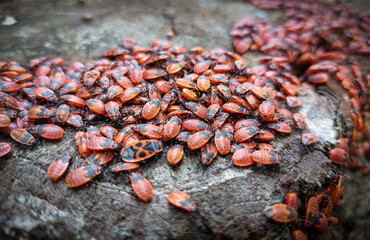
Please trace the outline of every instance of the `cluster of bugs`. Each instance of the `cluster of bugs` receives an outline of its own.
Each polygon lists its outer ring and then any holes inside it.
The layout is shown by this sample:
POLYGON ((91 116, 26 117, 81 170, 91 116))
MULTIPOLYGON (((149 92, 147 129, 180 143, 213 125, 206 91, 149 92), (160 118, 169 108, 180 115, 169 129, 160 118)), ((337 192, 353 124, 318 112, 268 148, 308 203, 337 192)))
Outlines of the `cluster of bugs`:
MULTIPOLYGON (((133 191, 143 202, 149 202, 153 196, 153 187, 148 179, 136 172, 144 161, 162 152, 166 145, 170 147, 166 155, 169 166, 181 163, 186 148, 192 151, 200 151, 200 162, 206 166, 212 163, 218 155, 229 156, 236 167, 248 167, 257 164, 267 165, 280 163, 284 161, 270 143, 278 135, 287 135, 295 130, 302 133, 302 144, 308 147, 319 140, 313 133, 305 132, 305 118, 295 110, 302 104, 296 95, 300 86, 316 90, 319 85, 326 84, 333 76, 346 91, 343 99, 352 103, 353 111, 351 117, 354 127, 350 138, 342 137, 338 139, 336 148, 330 150, 328 156, 339 168, 358 167, 357 159, 369 152, 370 145, 368 140, 369 112, 366 108, 367 88, 370 84, 370 75, 363 76, 358 64, 347 59, 349 53, 369 53, 369 43, 360 34, 360 29, 368 31, 370 27, 370 17, 362 15, 354 17, 356 11, 338 4, 324 5, 309 1, 308 5, 297 1, 252 1, 261 8, 284 8, 289 19, 284 25, 274 27, 268 23, 245 18, 235 23, 230 32, 237 53, 221 49, 206 51, 201 45, 188 50, 165 40, 154 40, 149 48, 140 46, 132 39, 126 38, 122 39, 122 47, 110 49, 97 60, 86 63, 75 62, 66 67, 62 58, 37 57, 31 60, 27 66, 22 66, 17 62, 0 62, 0 130, 19 143, 31 146, 36 142, 35 135, 46 139, 57 140, 64 136, 63 127, 70 126, 79 130, 75 136, 75 143, 79 153, 85 160, 81 166, 68 172, 65 181, 70 188, 80 187, 102 173, 102 168, 108 166, 111 172, 119 174, 127 171, 133 191), (249 68, 240 55, 250 50, 257 50, 266 54, 258 60, 260 65, 249 68), (123 162, 109 165, 117 151, 123 162), (93 125, 103 120, 110 124, 99 127, 93 125), (321 9, 329 9, 323 13, 321 9)), ((327 189, 321 193, 308 199, 304 213, 300 214, 297 193, 288 193, 285 204, 276 204, 268 209, 267 213, 273 220, 283 223, 296 221, 292 234, 294 239, 306 239, 305 233, 312 225, 320 232, 325 231, 329 222, 335 224, 338 220, 330 215, 333 205, 338 206, 343 195, 342 175, 338 175, 327 189)), ((59 181, 67 171, 72 156, 68 154, 58 158, 50 164, 47 173, 51 180, 59 181)), ((196 210, 196 205, 189 195, 181 191, 174 191, 166 197, 171 204, 191 212, 196 210)), ((8 142, 0 142, 0 157, 8 154, 12 148, 8 142)), ((361 166, 363 172, 368 172, 369 167, 366 163, 361 166)))
MULTIPOLYGON (((349 59, 348 54, 370 54, 369 39, 361 33, 370 31, 370 14, 360 13, 350 5, 344 5, 340 3, 323 3, 319 1, 295 1, 277 0, 251 1, 251 2, 263 9, 283 9, 288 20, 284 25, 274 27, 271 23, 244 18, 236 22, 229 33, 233 38, 233 45, 237 53, 242 54, 250 50, 258 50, 271 57, 261 62, 266 65, 261 76, 266 78, 273 77, 284 87, 286 79, 293 79, 284 74, 279 64, 283 63, 289 74, 294 73, 294 76, 299 76, 298 84, 316 91, 320 85, 328 83, 329 79, 336 79, 344 90, 343 101, 350 103, 352 108, 350 116, 353 124, 353 129, 350 136, 339 136, 334 147, 328 151, 328 156, 339 169, 338 174, 332 181, 329 187, 315 196, 311 196, 307 199, 305 208, 298 208, 299 200, 296 193, 287 194, 285 204, 276 204, 266 209, 266 215, 276 222, 283 223, 294 222, 292 229, 292 239, 307 239, 307 234, 314 234, 318 232, 325 232, 329 225, 338 223, 338 219, 330 215, 334 205, 339 207, 344 193, 342 184, 343 178, 341 172, 345 168, 360 168, 361 174, 369 174, 369 167, 368 156, 370 148, 369 136, 370 122, 369 100, 367 92, 370 85, 370 75, 363 75, 358 62, 349 59), (273 55, 276 62, 270 62, 273 55)), ((302 133, 302 143, 308 147, 319 139, 311 133, 302 133)), ((289 107, 297 107, 301 102, 294 96, 288 96, 285 101, 289 107)), ((295 119, 297 126, 300 130, 304 129, 304 120, 298 115, 295 119)), ((293 123, 289 119, 283 118, 288 123, 293 123)))

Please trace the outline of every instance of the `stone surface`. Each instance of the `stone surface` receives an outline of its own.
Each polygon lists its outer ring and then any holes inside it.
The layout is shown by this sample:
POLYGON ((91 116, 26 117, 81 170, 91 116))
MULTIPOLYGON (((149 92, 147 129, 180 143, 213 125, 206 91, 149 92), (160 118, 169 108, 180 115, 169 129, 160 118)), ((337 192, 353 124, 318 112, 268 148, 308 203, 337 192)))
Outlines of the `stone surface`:
MULTIPOLYGON (((299 94, 303 104, 300 113, 310 119, 307 124, 308 129, 319 136, 319 143, 308 149, 301 145, 299 131, 287 136, 280 135, 272 144, 284 161, 277 166, 254 166, 247 168, 237 168, 232 165, 231 156, 219 157, 208 167, 203 167, 200 162, 199 152, 187 152, 181 164, 175 167, 168 166, 164 153, 146 161, 138 171, 151 181, 154 188, 154 197, 150 203, 141 202, 133 193, 126 174, 114 175, 105 168, 102 174, 90 183, 78 189, 69 189, 65 183, 65 178, 54 184, 46 177, 47 166, 57 157, 67 152, 76 155, 68 171, 82 165, 83 159, 77 156, 73 140, 76 130, 67 127, 64 138, 57 142, 41 140, 31 149, 12 142, 13 152, 0 160, 0 239, 119 239, 131 238, 142 239, 208 239, 221 238, 240 239, 244 238, 257 239, 289 238, 289 229, 267 219, 263 214, 265 207, 282 201, 288 191, 297 191, 303 199, 323 189, 333 175, 326 152, 338 135, 343 131, 341 119, 348 119, 348 106, 337 97, 333 97, 332 90, 325 87, 318 94, 302 88, 299 94), (189 193, 198 206, 198 212, 188 213, 169 205, 166 199, 167 194, 176 189, 189 193)), ((122 37, 134 37, 140 45, 147 46, 154 39, 165 38, 168 30, 172 29, 176 33, 171 42, 190 48, 199 44, 209 50, 216 48, 232 49, 228 33, 232 24, 241 17, 247 16, 270 21, 278 25, 284 21, 281 11, 263 11, 244 1, 213 1, 209 0, 171 1, 86 1, 85 5, 74 1, 24 1, 0 3, 0 17, 14 16, 18 23, 8 26, 0 26, 0 44, 1 60, 15 60, 26 63, 29 58, 42 55, 50 57, 61 56, 67 63, 78 60, 84 62, 95 59, 107 49, 117 47, 122 37), (91 12, 95 18, 90 23, 81 20, 86 12, 91 12)), ((250 67, 257 62, 257 53, 243 55, 250 67)), ((121 161, 117 155, 112 163, 121 161)), ((8 138, 1 134, 1 140, 8 138)), ((350 220, 351 212, 346 212, 350 220)), ((338 239, 343 236, 337 233, 338 239)))

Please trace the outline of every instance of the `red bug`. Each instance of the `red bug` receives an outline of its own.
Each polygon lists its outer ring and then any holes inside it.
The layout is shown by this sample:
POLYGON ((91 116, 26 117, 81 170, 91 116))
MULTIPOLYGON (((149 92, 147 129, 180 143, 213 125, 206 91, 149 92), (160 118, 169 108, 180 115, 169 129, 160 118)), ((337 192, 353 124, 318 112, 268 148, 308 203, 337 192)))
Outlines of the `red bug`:
POLYGON ((153 188, 150 182, 144 177, 140 174, 135 172, 131 173, 130 173, 129 177, 131 181, 131 185, 135 193, 141 200, 145 202, 149 202, 152 199, 153 195, 153 188))
POLYGON ((299 200, 297 194, 293 192, 294 193, 289 193, 286 195, 285 204, 286 204, 290 207, 296 210, 298 210, 299 204, 299 200))
POLYGON ((325 232, 327 230, 328 226, 328 221, 326 216, 320 212, 318 212, 317 216, 314 223, 313 224, 317 231, 318 230, 320 232, 325 232))
POLYGON ((231 146, 230 141, 221 130, 217 129, 215 133, 214 141, 217 149, 220 154, 223 155, 227 154, 230 152, 231 146))
POLYGON ((185 63, 183 62, 178 62, 176 61, 171 63, 167 66, 166 70, 169 74, 173 75, 177 73, 182 70, 185 66, 185 63))
POLYGON ((299 113, 294 113, 293 115, 293 119, 298 129, 303 130, 305 127, 305 120, 303 116, 299 113))
POLYGON ((157 87, 155 86, 157 85, 152 84, 148 84, 148 95, 150 100, 154 100, 156 99, 160 100, 161 99, 161 95, 157 87))
POLYGON ((124 172, 137 170, 140 166, 140 164, 136 163, 128 163, 120 162, 110 167, 110 171, 111 171, 115 173, 119 173, 124 172))
POLYGON ((61 98, 62 99, 66 101, 76 107, 83 107, 85 104, 85 100, 80 97, 79 97, 75 95, 69 94, 65 94, 67 95, 62 95, 61 98))
POLYGON ((164 125, 163 132, 163 139, 165 140, 169 140, 175 138, 180 132, 182 124, 182 120, 179 117, 175 116, 173 118, 172 116, 168 122, 164 125))
POLYGON ((0 80, 0 91, 10 93, 14 93, 19 91, 21 87, 22 86, 12 81, 4 81, 0 80))
POLYGON ((251 90, 254 95, 267 101, 272 101, 274 99, 275 95, 274 91, 272 91, 265 87, 259 87, 255 85, 251 90))
POLYGON ((261 150, 270 151, 274 151, 274 148, 272 147, 273 146, 267 143, 259 143, 259 149, 261 150))
POLYGON ((328 154, 329 154, 329 158, 335 163, 341 166, 342 166, 346 165, 349 159, 349 155, 348 154, 345 150, 339 148, 335 148, 331 150, 330 150, 328 154))
POLYGON ((301 102, 302 103, 298 98, 299 97, 293 96, 287 96, 286 99, 287 105, 292 108, 295 108, 301 106, 301 102))
POLYGON ((210 131, 206 130, 202 131, 200 131, 193 134, 189 136, 189 138, 187 142, 187 144, 190 150, 195 150, 200 148, 206 144, 213 135, 214 134, 210 131))
POLYGON ((64 104, 63 104, 59 106, 56 112, 56 121, 61 123, 65 122, 68 118, 70 113, 70 109, 68 105, 64 104))
POLYGON ((218 153, 216 146, 211 142, 209 142, 201 148, 202 155, 201 156, 201 160, 202 164, 207 165, 209 165, 216 157, 218 153))
POLYGON ((178 78, 175 83, 177 87, 178 86, 182 88, 195 89, 197 89, 197 85, 193 81, 186 79, 182 78, 178 78))
POLYGON ((213 103, 215 104, 212 104, 208 107, 206 115, 207 119, 209 120, 213 119, 215 115, 216 115, 220 108, 220 105, 217 103, 213 103))
POLYGON ((34 92, 35 96, 44 100, 54 102, 58 101, 58 99, 54 92, 50 89, 46 87, 38 87, 34 89, 34 92))
POLYGON ((193 70, 196 74, 200 74, 207 70, 212 64, 212 61, 208 60, 204 60, 204 61, 199 62, 194 66, 193 70))
POLYGON ((272 102, 267 101, 263 101, 259 106, 260 116, 261 114, 262 121, 264 121, 271 118, 274 115, 275 111, 275 107, 272 103, 272 102))
POLYGON ((96 70, 92 70, 85 72, 83 76, 83 80, 84 84, 85 85, 90 88, 94 85, 95 81, 100 77, 100 72, 96 70))
POLYGON ((118 96, 122 94, 124 90, 123 88, 117 85, 113 85, 109 87, 107 91, 107 99, 113 99, 118 96))
POLYGON ((160 101, 157 99, 155 99, 145 104, 142 110, 142 117, 148 120, 152 119, 156 117, 160 110, 160 101))
POLYGON ((10 152, 11 152, 12 148, 10 144, 5 142, 0 142, 0 157, 2 157, 6 155, 10 152))
POLYGON ((10 133, 10 136, 16 141, 22 144, 27 145, 32 145, 35 143, 35 139, 28 131, 24 129, 16 128, 17 129, 13 129, 10 133))
POLYGON ((92 150, 91 152, 87 147, 87 143, 88 141, 86 137, 81 137, 80 141, 79 139, 78 150, 79 154, 83 157, 87 157, 91 155, 92 154, 92 150))
POLYGON ((123 91, 123 92, 118 98, 119 101, 123 103, 127 102, 133 99, 142 92, 141 88, 137 87, 132 87, 123 91))
POLYGON ((261 125, 257 120, 253 119, 242 119, 238 121, 235 124, 235 129, 236 131, 244 127, 248 127, 252 126, 257 127, 261 125))
POLYGON ((10 125, 11 121, 9 117, 5 115, 1 114, 0 115, 0 128, 8 127, 10 125))
POLYGON ((307 238, 306 234, 302 231, 298 229, 293 229, 291 234, 293 239, 294 240, 307 240, 307 238))
POLYGON ((192 102, 186 102, 185 105, 185 107, 189 109, 191 111, 198 117, 202 119, 206 119, 207 115, 207 108, 201 104, 200 103, 192 102))
POLYGON ((219 112, 219 113, 214 119, 211 125, 211 127, 214 131, 215 130, 222 126, 226 121, 230 115, 227 113, 223 112, 219 112))
POLYGON ((292 132, 292 130, 291 128, 287 123, 283 122, 274 122, 272 123, 268 123, 267 127, 276 131, 280 133, 287 134, 292 132))
POLYGON ((224 111, 230 113, 244 114, 245 115, 249 113, 247 109, 235 103, 230 102, 228 103, 223 104, 222 109, 224 111))
POLYGON ((9 107, 13 108, 14 109, 18 109, 18 102, 15 98, 8 94, 4 92, 0 92, 0 103, 2 103, 9 107))
POLYGON ((337 175, 333 181, 330 187, 330 196, 333 203, 335 205, 339 206, 341 199, 343 196, 343 176, 341 175, 337 175))
POLYGON ((280 155, 274 152, 270 151, 260 150, 256 150, 258 151, 253 152, 253 161, 260 164, 270 164, 281 163, 281 159, 280 155))
POLYGON ((44 107, 40 105, 35 105, 29 110, 28 114, 31 119, 38 119, 45 118, 49 118, 54 114, 51 111, 44 107))
POLYGON ((181 93, 184 98, 190 100, 197 100, 197 94, 193 91, 189 89, 185 88, 183 88, 182 91, 182 93, 181 93))
POLYGON ((176 165, 182 160, 184 153, 184 148, 183 146, 179 144, 176 144, 170 148, 167 153, 167 159, 170 165, 176 165))
POLYGON ((70 114, 67 120, 66 119, 66 123, 72 126, 77 127, 81 127, 83 125, 83 121, 81 116, 77 114, 70 114))
POLYGON ((18 111, 13 109, 0 108, 0 116, 3 115, 7 116, 9 118, 16 118, 18 115, 18 111))
POLYGON ((101 174, 101 170, 99 166, 97 165, 88 165, 84 166, 81 166, 73 170, 67 175, 66 180, 68 187, 73 188, 79 187, 87 183, 100 174, 101 174))
POLYGON ((31 133, 35 133, 44 138, 54 140, 62 138, 64 135, 64 131, 60 126, 52 124, 42 124, 40 125, 35 125, 34 127, 30 128, 31 133))
POLYGON ((347 138, 341 137, 343 138, 338 138, 336 141, 336 147, 339 148, 340 148, 348 152, 349 148, 349 139, 347 138))
POLYGON ((230 99, 231 95, 230 88, 229 88, 226 86, 222 84, 218 84, 220 85, 217 85, 217 88, 222 95, 227 99, 230 99))
POLYGON ((102 126, 100 129, 101 132, 104 137, 111 138, 115 138, 118 132, 118 130, 111 126, 107 125, 106 126, 102 126))
POLYGON ((118 85, 124 89, 128 89, 134 87, 133 82, 125 76, 121 74, 116 72, 112 72, 111 75, 115 81, 116 81, 118 85))
MULTIPOLYGON (((316 73, 309 76, 307 80, 308 82, 318 84, 324 84, 328 82, 330 78, 330 75, 328 73, 324 72, 319 72, 321 73, 316 73)), ((312 64, 311 66, 313 66, 312 64)))
POLYGON ((265 213, 268 217, 277 222, 282 223, 287 223, 296 220, 298 216, 297 211, 285 204, 276 204, 272 206, 266 208, 265 213))
POLYGON ((245 99, 248 105, 249 105, 251 109, 255 109, 255 108, 259 107, 259 102, 257 98, 254 95, 248 94, 245 97, 245 99))
POLYGON ((211 86, 210 81, 207 76, 201 75, 197 80, 197 86, 200 91, 204 92, 208 91, 208 90, 210 87, 211 86))
POLYGON ((242 148, 237 150, 236 150, 233 155, 232 158, 233 163, 235 166, 244 167, 252 165, 254 162, 252 158, 252 156, 253 150, 246 148, 242 148))
POLYGON ((67 154, 58 158, 50 164, 47 170, 47 174, 50 179, 55 182, 59 180, 63 176, 67 169, 71 160, 72 156, 68 154, 67 154))
POLYGON ((150 80, 166 76, 166 74, 167 74, 165 70, 158 68, 152 68, 144 70, 144 73, 143 78, 146 80, 150 80))
POLYGON ((177 135, 176 140, 182 142, 187 142, 191 134, 190 132, 186 131, 182 131, 177 135))
POLYGON ((157 140, 140 140, 127 145, 121 150, 121 157, 123 161, 128 162, 139 162, 151 157, 160 152, 164 149, 161 142, 157 140))
POLYGON ((233 135, 235 130, 233 124, 229 123, 225 123, 221 128, 222 131, 229 140, 232 141, 233 139, 233 135))
POLYGON ((119 104, 117 102, 113 101, 110 101, 106 103, 104 107, 105 112, 107 113, 110 119, 114 120, 118 120, 118 119, 121 115, 121 113, 119 111, 119 104))
POLYGON ((94 99, 90 99, 86 101, 86 104, 89 109, 95 113, 100 115, 104 115, 105 113, 104 107, 105 107, 104 103, 102 101, 94 99))
POLYGON ((306 227, 310 227, 315 221, 316 217, 318 213, 319 207, 319 203, 316 197, 315 196, 311 196, 307 201, 306 212, 304 224, 306 227))
POLYGON ((252 126, 250 127, 244 127, 236 131, 234 135, 234 140, 237 142, 242 142, 247 140, 251 138, 259 132, 257 131, 259 131, 257 127, 252 126))
POLYGON ((140 133, 141 134, 150 138, 157 139, 162 139, 163 137, 162 133, 162 129, 159 127, 153 124, 138 124, 133 130, 140 133))
POLYGON ((89 139, 87 143, 87 147, 89 150, 96 151, 103 151, 111 149, 113 150, 117 148, 118 147, 117 143, 114 142, 114 140, 103 137, 94 137, 90 139, 89 139))
POLYGON ((104 151, 106 152, 99 152, 93 153, 85 159, 84 164, 85 165, 93 165, 95 164, 100 165, 104 165, 109 162, 113 159, 113 153, 109 151, 104 151))
POLYGON ((129 73, 129 77, 132 82, 136 84, 138 84, 143 80, 144 70, 138 64, 134 64, 130 66, 129 73))
POLYGON ((196 205, 189 195, 187 193, 180 191, 173 191, 167 196, 167 200, 173 205, 176 207, 181 208, 187 211, 192 212, 196 211, 197 206, 196 205))
POLYGON ((210 126, 206 122, 196 119, 188 119, 184 121, 182 126, 185 130, 190 131, 195 131, 210 130, 210 126))
POLYGON ((303 133, 302 136, 302 144, 305 146, 309 146, 316 142, 317 142, 317 138, 314 134, 310 133, 303 133))

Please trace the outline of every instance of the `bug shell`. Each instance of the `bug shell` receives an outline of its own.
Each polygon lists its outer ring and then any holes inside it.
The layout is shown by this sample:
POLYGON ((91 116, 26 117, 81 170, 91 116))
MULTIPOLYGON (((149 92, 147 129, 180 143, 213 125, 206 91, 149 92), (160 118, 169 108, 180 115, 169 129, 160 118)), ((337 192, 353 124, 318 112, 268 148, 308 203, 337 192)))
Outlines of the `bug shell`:
POLYGON ((307 227, 310 227, 315 221, 316 217, 318 213, 319 207, 319 203, 316 197, 312 196, 307 200, 307 204, 306 208, 304 225, 307 227))
POLYGON ((80 97, 79 97, 75 95, 69 94, 65 94, 67 95, 62 95, 61 98, 62 99, 76 107, 83 107, 85 104, 86 103, 85 100, 80 97))
POLYGON ((43 99, 47 101, 51 101, 54 102, 58 101, 58 99, 54 92, 50 89, 46 87, 38 87, 34 89, 34 93, 36 97, 43 99))
POLYGON ((16 141, 20 143, 25 145, 29 145, 29 146, 34 144, 35 143, 35 139, 28 131, 24 129, 16 128, 17 129, 13 129, 10 133, 10 136, 16 141))
POLYGON ((189 136, 189 138, 187 142, 187 144, 190 150, 195 150, 200 148, 206 144, 213 135, 214 134, 210 131, 206 130, 202 131, 200 131, 193 134, 189 136))
POLYGON ((102 151, 112 149, 112 150, 116 149, 118 145, 114 141, 114 140, 103 137, 94 137, 90 139, 89 139, 87 143, 87 147, 89 150, 96 151, 102 151))
POLYGON ((297 211, 285 204, 275 204, 275 205, 267 207, 265 210, 265 212, 266 216, 277 222, 282 223, 287 223, 296 220, 298 216, 297 211))
POLYGON ((40 125, 35 125, 34 127, 30 128, 31 133, 35 133, 44 138, 54 140, 62 138, 64 135, 64 130, 60 126, 52 124, 42 124, 40 125))
POLYGON ((182 159, 184 154, 184 150, 183 146, 179 144, 176 144, 170 148, 167 153, 167 159, 170 165, 177 165, 182 159))
POLYGON ((302 136, 302 144, 305 146, 309 146, 315 143, 316 141, 317 143, 317 138, 314 134, 310 133, 303 133, 302 136))
POLYGON ((230 115, 229 113, 223 112, 218 112, 220 113, 216 115, 218 116, 216 116, 211 124, 212 131, 213 130, 215 130, 222 126, 226 121, 230 115))
POLYGON ((328 226, 328 221, 326 216, 320 212, 319 211, 315 220, 314 224, 313 224, 317 231, 321 232, 325 232, 327 230, 328 226))
POLYGON ((35 105, 29 110, 28 114, 31 119, 37 119, 46 118, 50 118, 52 116, 52 112, 48 109, 40 105, 35 105))
POLYGON ((165 140, 169 140, 175 138, 180 132, 182 125, 182 120, 177 116, 172 116, 169 121, 166 122, 163 129, 163 139, 165 140))
POLYGON ((251 150, 247 148, 241 148, 234 152, 234 153, 232 157, 233 164, 236 166, 243 167, 245 167, 253 164, 254 162, 252 158, 252 156, 253 150, 251 150))
POLYGON ((144 177, 140 174, 135 172, 131 173, 130 173, 129 177, 131 181, 131 185, 135 193, 141 200, 145 202, 149 202, 152 199, 153 195, 153 188, 150 182, 144 177))
POLYGON ((11 152, 12 148, 10 144, 5 142, 0 142, 0 157, 2 157, 6 155, 10 152, 11 152))
POLYGON ((330 150, 328 154, 329 154, 329 158, 335 163, 342 166, 343 165, 347 164, 349 158, 348 154, 345 150, 338 148, 333 148, 335 149, 330 150))
POLYGON ((155 99, 145 104, 142 110, 142 117, 148 120, 152 119, 156 117, 160 110, 160 101, 157 99, 155 99))
POLYGON ((160 141, 156 140, 140 140, 127 145, 121 150, 121 157, 123 161, 128 162, 139 162, 151 157, 160 152, 163 150, 162 144, 160 141))
POLYGON ((211 86, 210 81, 207 76, 201 75, 197 80, 197 86, 200 91, 204 92, 208 91, 208 90, 210 87, 211 86))
POLYGON ((231 148, 230 140, 225 135, 220 129, 217 129, 215 133, 214 141, 217 149, 218 151, 221 155, 225 155, 229 153, 231 148))
POLYGON ((242 142, 247 140, 251 138, 259 132, 257 131, 259 131, 257 127, 252 126, 250 127, 245 127, 241 128, 235 132, 234 136, 234 140, 237 142, 242 142))
POLYGON ((196 74, 200 74, 207 70, 212 64, 212 61, 208 60, 203 60, 205 61, 201 61, 194 65, 194 69, 193 69, 196 74))
POLYGON ((100 115, 104 115, 105 113, 104 107, 105 107, 104 103, 102 101, 95 99, 90 99, 86 101, 86 103, 87 107, 93 112, 100 115))
POLYGON ((224 112, 233 113, 242 114, 246 114, 244 115, 248 114, 248 110, 245 108, 235 103, 229 102, 224 104, 223 103, 222 109, 224 112))
POLYGON ((218 153, 216 146, 211 142, 209 142, 201 148, 202 155, 201 156, 201 160, 202 164, 207 165, 209 165, 216 157, 218 153))
POLYGON ((270 164, 281 163, 281 157, 277 153, 270 151, 260 150, 256 150, 258 151, 253 152, 253 161, 260 164, 270 164))
POLYGON ((11 121, 9 117, 5 115, 1 114, 0 115, 0 128, 8 127, 10 125, 11 121))
POLYGON ((110 101, 106 103, 104 107, 105 112, 108 114, 109 118, 113 120, 117 120, 120 117, 121 113, 119 111, 119 104, 115 101, 110 101))
POLYGON ((84 73, 83 77, 83 81, 86 86, 90 88, 90 86, 91 88, 93 84, 94 86, 95 81, 99 78, 100 74, 100 72, 96 70, 90 70, 92 71, 88 71, 84 73))
POLYGON ((109 168, 111 172, 118 173, 124 172, 137 170, 140 166, 140 164, 136 163, 128 163, 120 162, 114 165, 109 168))
POLYGON ((176 207, 181 208, 189 212, 195 212, 197 207, 195 203, 187 193, 180 191, 172 191, 167 197, 167 199, 170 203, 176 207))
POLYGON ((55 182, 59 180, 63 175, 67 169, 71 160, 72 156, 68 154, 67 154, 58 158, 50 164, 47 170, 47 174, 50 179, 55 182))
POLYGON ((66 180, 68 187, 73 188, 79 187, 87 183, 97 176, 101 173, 101 168, 97 165, 87 165, 85 166, 81 166, 73 170, 67 175, 66 180))
POLYGON ((133 99, 142 92, 141 88, 137 87, 132 87, 124 90, 122 94, 118 97, 119 101, 123 103, 127 102, 133 99))
POLYGON ((296 210, 298 210, 299 204, 299 200, 297 194, 293 192, 294 193, 288 193, 286 196, 286 198, 285 203, 290 207, 296 210))

